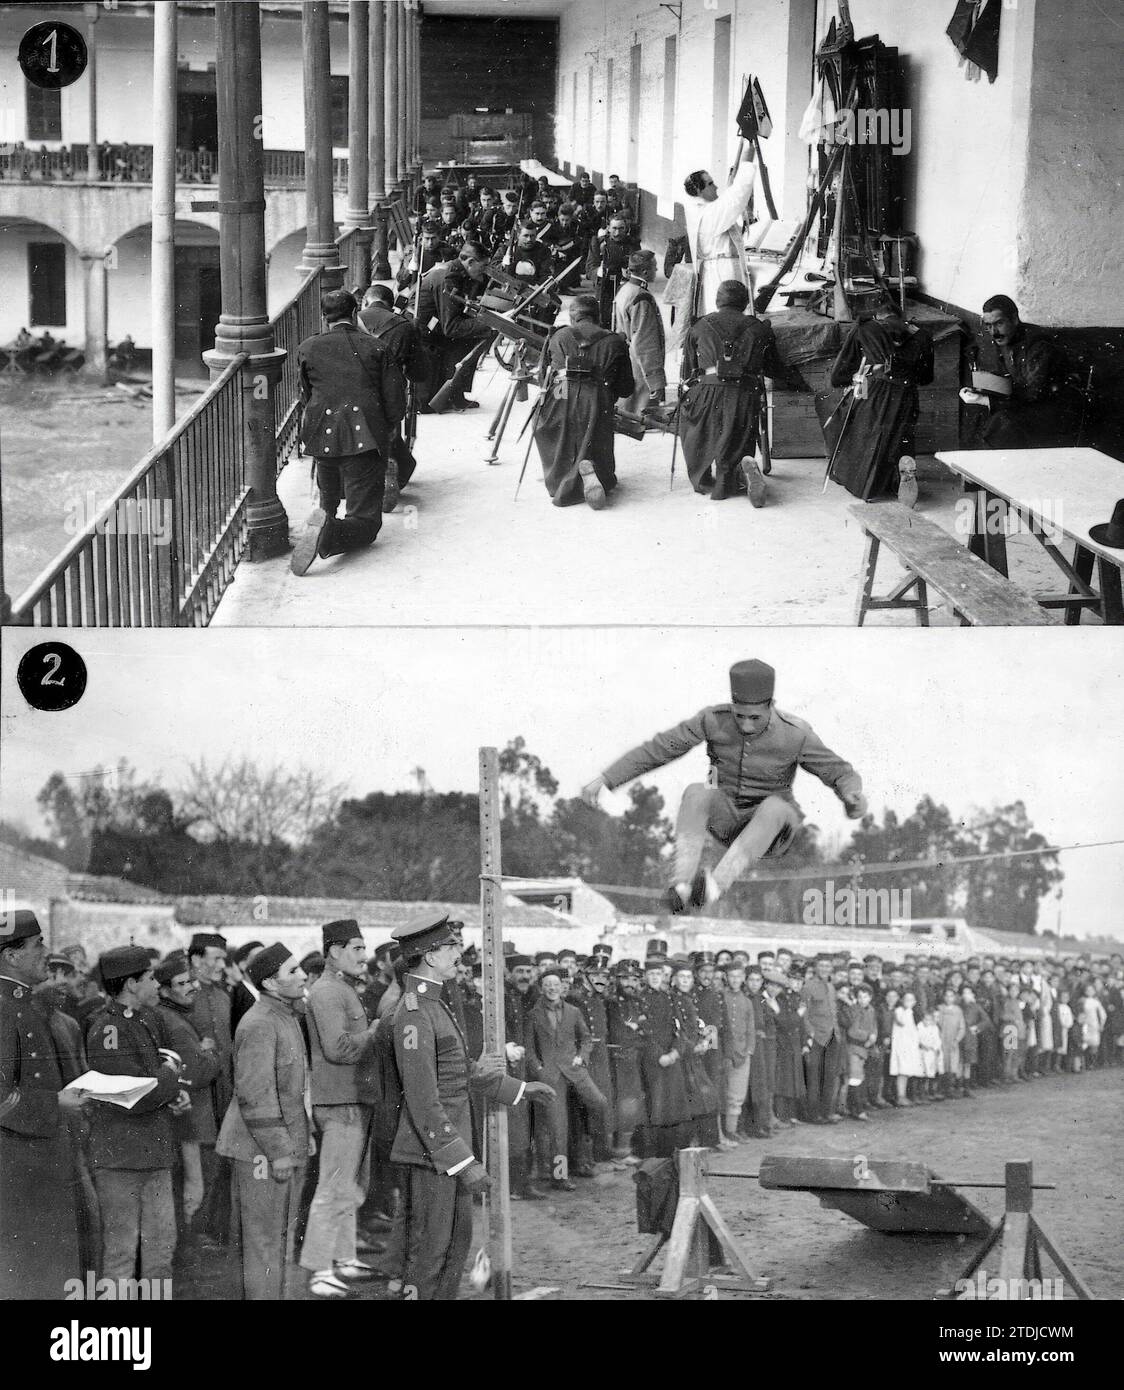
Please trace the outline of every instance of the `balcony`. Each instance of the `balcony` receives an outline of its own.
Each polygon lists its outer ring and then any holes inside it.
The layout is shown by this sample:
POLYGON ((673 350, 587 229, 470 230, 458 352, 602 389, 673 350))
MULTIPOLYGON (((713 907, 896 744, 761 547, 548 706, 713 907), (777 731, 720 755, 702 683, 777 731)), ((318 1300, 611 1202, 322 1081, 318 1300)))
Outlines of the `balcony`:
MULTIPOLYGON (((9 145, 0 148, 0 179, 10 183, 46 185, 109 185, 152 184, 152 146, 104 145, 99 148, 97 178, 90 178, 87 146, 79 145, 37 150, 9 145)), ((267 188, 300 189, 304 188, 306 156, 304 150, 264 150, 264 180, 267 188)), ((178 149, 176 153, 176 182, 182 185, 216 185, 218 176, 218 154, 208 150, 178 149)), ((348 165, 346 155, 333 158, 333 180, 336 193, 346 192, 348 165)))

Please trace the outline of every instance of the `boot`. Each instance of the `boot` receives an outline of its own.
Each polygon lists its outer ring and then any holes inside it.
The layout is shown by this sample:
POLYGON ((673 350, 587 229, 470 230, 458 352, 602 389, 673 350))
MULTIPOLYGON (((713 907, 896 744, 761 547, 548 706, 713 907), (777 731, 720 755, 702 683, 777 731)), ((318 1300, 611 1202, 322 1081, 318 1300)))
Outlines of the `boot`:
POLYGON ((734 464, 717 467, 715 481, 710 493, 711 500, 723 500, 745 494, 746 489, 746 482, 740 466, 734 464))
POLYGON ((747 456, 741 460, 741 469, 747 481, 747 489, 750 502, 753 507, 759 509, 765 505, 767 493, 765 478, 760 471, 754 458, 747 456))

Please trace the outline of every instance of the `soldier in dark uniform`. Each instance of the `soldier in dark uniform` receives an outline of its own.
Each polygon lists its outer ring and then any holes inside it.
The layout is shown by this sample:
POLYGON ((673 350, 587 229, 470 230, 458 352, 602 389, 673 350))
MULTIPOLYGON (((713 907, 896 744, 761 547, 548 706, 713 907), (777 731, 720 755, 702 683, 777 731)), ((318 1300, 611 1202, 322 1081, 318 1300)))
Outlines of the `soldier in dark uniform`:
POLYGON ((579 177, 571 186, 568 193, 569 201, 583 207, 591 204, 598 190, 594 187, 589 172, 582 172, 579 177))
POLYGON ((579 970, 575 986, 567 997, 582 1013, 590 1032, 592 1045, 588 1063, 589 1075, 608 1103, 605 1112, 585 1112, 580 1125, 570 1131, 578 1136, 579 1159, 575 1170, 578 1176, 593 1175, 592 1162, 606 1162, 611 1156, 611 1126, 615 1108, 608 1045, 608 992, 612 946, 599 943, 579 970))
POLYGON ((357 302, 348 290, 325 293, 321 304, 326 330, 303 341, 297 350, 303 411, 300 439, 304 452, 314 457, 320 504, 311 514, 305 531, 294 548, 290 566, 294 574, 304 575, 315 560, 365 548, 374 542, 380 530, 389 439, 405 413, 405 398, 396 369, 385 346, 357 328, 357 302), (335 517, 342 501, 346 503, 346 516, 341 520, 335 517))
POLYGON ((425 219, 419 229, 419 248, 408 257, 404 256, 396 277, 396 284, 399 291, 409 290, 417 281, 419 274, 423 276, 436 266, 456 257, 457 251, 443 236, 444 229, 442 223, 425 219))
POLYGON ((765 481, 753 458, 758 446, 765 377, 780 381, 792 389, 801 389, 804 382, 781 362, 770 323, 746 313, 750 293, 744 284, 732 279, 720 285, 716 294, 717 310, 700 318, 687 333, 683 347, 682 380, 690 383, 682 397, 679 431, 688 472, 696 493, 710 492, 711 500, 723 500, 749 491, 750 502, 759 507, 765 502, 765 481))
POLYGON ((79 1246, 78 1178, 69 1126, 80 1126, 83 1098, 62 1089, 68 1080, 47 1019, 34 1000, 33 989, 46 978, 46 947, 34 912, 14 908, 0 917, 0 1299, 60 1301, 65 1295, 65 1281, 83 1277, 79 1246))
POLYGON ((225 1244, 230 1224, 230 1164, 215 1152, 217 1135, 233 1093, 232 1003, 223 982, 227 951, 227 941, 218 933, 197 932, 190 939, 187 954, 192 976, 199 986, 191 1003, 191 1022, 202 1041, 212 1040, 218 1071, 212 1084, 192 1093, 193 1127, 199 1140, 204 1188, 203 1201, 193 1220, 193 1233, 205 1242, 225 1244))
POLYGON ((586 267, 586 275, 594 284, 598 302, 599 322, 604 329, 611 327, 613 319, 613 302, 627 276, 629 260, 632 254, 641 249, 639 239, 633 234, 627 218, 615 215, 608 220, 607 228, 592 233, 586 267))
POLYGON ((102 1273, 107 1279, 130 1280, 138 1267, 145 1279, 162 1280, 171 1278, 176 1232, 172 1171, 175 1160, 174 1117, 187 1112, 191 1100, 179 1082, 183 1061, 169 1048, 155 1008, 160 998, 152 961, 144 948, 129 945, 104 952, 98 961, 98 972, 110 997, 106 1007, 90 1020, 85 1039, 90 1070, 114 1075, 154 1078, 157 1086, 127 1110, 103 1103, 93 1110, 90 1152, 102 1216, 103 1244, 102 1273))
POLYGON ((558 216, 539 236, 539 241, 550 249, 552 261, 551 274, 558 274, 576 259, 578 263, 559 284, 559 291, 564 294, 574 293, 581 278, 583 265, 589 249, 589 239, 578 217, 578 210, 573 203, 566 202, 558 210, 558 216))
POLYGON ((694 994, 695 978, 691 961, 684 957, 674 957, 670 963, 673 970, 670 995, 678 1038, 677 1046, 685 1078, 691 1118, 691 1141, 707 1147, 717 1148, 719 1143, 716 1094, 704 1059, 711 1046, 707 1031, 699 1015, 694 994))
MULTIPOLYGON (((488 254, 478 242, 466 241, 456 259, 436 267, 423 277, 419 292, 417 321, 420 329, 427 337, 426 345, 433 360, 433 371, 424 396, 424 408, 444 383, 453 377, 457 365, 476 345, 490 337, 490 330, 465 310, 459 299, 476 300, 487 283, 488 254)), ((477 408, 479 403, 466 398, 465 391, 472 388, 470 379, 449 407, 455 410, 477 408)))
POLYGON ((489 1189, 489 1175, 470 1147, 469 1087, 479 1088, 493 1102, 517 1107, 528 1094, 554 1094, 549 1086, 508 1077, 502 1058, 486 1056, 473 1064, 468 1058, 465 1038, 440 994, 443 983, 454 978, 460 951, 445 915, 426 914, 393 931, 406 963, 403 993, 391 1020, 395 1059, 402 1089, 402 1106, 390 1159, 406 1167, 408 1174, 406 1247, 402 1294, 405 1299, 452 1301, 456 1298, 472 1235, 472 1197, 489 1189))
POLYGON ((724 1024, 724 1003, 721 991, 715 987, 715 955, 709 951, 695 951, 690 957, 694 973, 693 997, 701 1025, 705 1029, 709 1047, 702 1057, 703 1065, 713 1089, 714 1097, 713 1126, 708 1122, 706 1128, 706 1143, 723 1148, 737 1146, 723 1139, 721 1128, 721 1117, 724 1108, 725 1092, 725 1074, 722 1043, 724 1024))
MULTIPOLYGON (((527 1075, 526 1052, 529 1014, 538 996, 533 982, 534 968, 530 958, 520 953, 506 955, 504 965, 510 976, 505 988, 505 1053, 510 1074, 517 1080, 525 1080, 527 1075)), ((512 1198, 518 1200, 543 1200, 547 1195, 533 1182, 533 1159, 534 1151, 532 1130, 536 1117, 533 1107, 518 1106, 510 1112, 508 1119, 510 1188, 512 1198)))
POLYGON ((778 1007, 764 992, 764 975, 760 966, 751 964, 746 973, 746 991, 754 1010, 755 1044, 751 1058, 749 1085, 742 1127, 751 1138, 770 1138, 773 1131, 773 1102, 776 1073, 778 1007))
POLYGON ((614 1158, 633 1163, 640 1161, 633 1151, 635 1135, 642 1139, 647 1120, 642 1073, 642 1058, 646 1043, 647 1018, 640 997, 643 981, 639 961, 630 958, 619 961, 616 970, 616 990, 610 995, 607 1005, 608 1038, 615 1105, 614 1158))
POLYGON ((836 791, 850 819, 860 819, 867 809, 860 778, 852 766, 826 747, 805 721, 774 707, 775 672, 767 663, 751 660, 737 663, 730 670, 731 703, 703 708, 698 714, 630 751, 584 787, 581 795, 594 806, 602 787, 613 789, 682 756, 705 741, 711 772, 709 783, 690 785, 683 795, 676 824, 675 881, 667 896, 672 912, 715 902, 758 859, 786 851, 803 817, 791 791, 797 768, 804 768, 836 791), (703 865, 704 852, 716 842, 725 851, 713 872, 703 865))
POLYGON ((556 507, 586 502, 595 510, 605 507, 607 495, 616 485, 613 414, 615 401, 631 395, 635 387, 628 346, 622 337, 597 326, 597 301, 590 295, 577 295, 570 304, 570 325, 554 331, 542 359, 543 393, 534 433, 544 468, 544 482, 556 507))
POLYGON ((642 1063, 648 1122, 644 1131, 641 1158, 669 1157, 690 1142, 692 1118, 678 1030, 671 997, 666 989, 665 974, 666 956, 648 956, 645 962, 645 987, 639 999, 645 1016, 645 1046, 642 1063))
POLYGON ((536 238, 538 229, 528 220, 520 225, 514 247, 509 246, 493 257, 493 262, 501 269, 514 276, 529 288, 540 284, 551 275, 551 256, 549 248, 536 238))
POLYGON ((1064 351, 1047 331, 1021 321, 1016 305, 1008 296, 996 295, 983 305, 983 324, 996 351, 998 372, 1011 380, 1011 395, 990 397, 991 413, 983 432, 983 442, 990 449, 1020 449, 1074 446, 1079 438, 1082 410, 1081 394, 1069 380, 1070 367, 1064 351))
MULTIPOLYGON (((607 228, 609 216, 607 196, 603 191, 597 190, 589 201, 582 205, 580 217, 582 225, 591 244, 598 241, 598 233, 607 228)), ((578 201, 572 198, 571 201, 578 201)))

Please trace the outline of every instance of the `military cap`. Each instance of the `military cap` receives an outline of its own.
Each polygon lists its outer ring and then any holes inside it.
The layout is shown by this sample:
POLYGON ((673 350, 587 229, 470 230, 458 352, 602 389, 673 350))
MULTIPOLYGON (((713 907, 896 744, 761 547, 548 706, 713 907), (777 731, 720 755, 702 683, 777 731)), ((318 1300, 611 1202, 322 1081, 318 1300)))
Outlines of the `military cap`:
POLYGON ((192 936, 188 948, 188 954, 201 954, 209 947, 216 947, 224 951, 227 951, 227 941, 221 934, 215 933, 197 932, 192 936))
POLYGON ((650 268, 650 263, 654 256, 654 252, 642 250, 631 253, 628 263, 628 270, 633 273, 640 273, 650 268))
POLYGON ((326 963, 323 955, 319 952, 314 950, 307 953, 299 962, 300 967, 307 974, 319 974, 323 972, 326 963))
POLYGON ((377 945, 373 952, 373 958, 376 962, 388 956, 393 960, 400 954, 398 947, 394 942, 384 942, 377 945))
POLYGON ((424 219, 421 225, 421 233, 436 234, 440 232, 442 227, 441 223, 433 219, 424 219))
POLYGON ((175 952, 170 954, 157 964, 154 970, 156 980, 162 985, 168 985, 175 977, 188 971, 189 965, 185 954, 175 952))
POLYGON ((293 954, 283 943, 278 942, 262 950, 246 968, 246 973, 253 985, 260 990, 264 981, 274 976, 287 959, 293 954))
POLYGON ((658 939, 653 939, 648 946, 648 955, 655 955, 657 954, 667 956, 669 953, 669 944, 666 940, 658 939))
POLYGON ((513 969, 521 967, 530 967, 533 963, 529 956, 513 952, 506 957, 506 963, 509 968, 513 969))
POLYGON ((243 944, 235 950, 233 957, 236 964, 241 965, 253 952, 264 948, 264 943, 260 941, 254 940, 243 944))
POLYGON ((0 928, 0 947, 42 935, 41 928, 33 911, 26 909, 15 909, 4 912, 0 928))
POLYGON ((590 957, 600 956, 610 960, 614 952, 611 944, 607 943, 597 943, 591 948, 590 957))
POLYGON ((577 960, 578 956, 577 952, 571 948, 563 948, 557 952, 554 958, 560 962, 565 958, 569 958, 577 960))
POLYGON ((587 974, 609 974, 611 969, 609 957, 601 955, 594 955, 589 957, 585 964, 584 969, 587 974))
POLYGON ((641 973, 641 966, 639 960, 632 958, 623 958, 616 963, 615 971, 618 975, 637 974, 641 973))
POLYGON ((562 981, 562 972, 556 967, 549 967, 540 974, 540 981, 552 976, 562 981))
POLYGON ((151 959, 144 948, 132 945, 112 949, 101 954, 98 963, 98 972, 102 980, 106 985, 129 978, 131 976, 144 974, 152 965, 151 959))
POLYGON ((326 957, 330 945, 346 945, 356 938, 362 940, 362 933, 355 919, 340 919, 324 924, 321 929, 323 951, 326 957))
POLYGON ((472 965, 476 964, 479 959, 479 953, 478 948, 473 944, 471 944, 462 951, 462 958, 467 964, 472 965))
POLYGON ((767 702, 773 698, 775 685, 775 669, 763 662, 755 659, 751 659, 735 663, 730 669, 729 675, 732 701, 736 704, 759 704, 767 702))
POLYGON ((447 913, 438 915, 432 911, 415 917, 392 932, 392 936, 406 955, 419 955, 442 946, 457 944, 447 913))
POLYGON ((868 965, 874 963, 882 964, 883 960, 881 957, 875 954, 868 954, 863 959, 863 964, 868 965))
POLYGON ((689 971, 693 973, 693 967, 691 962, 686 956, 674 956, 667 962, 672 968, 673 973, 677 973, 681 971, 689 971))
POLYGON ((655 953, 649 952, 646 956, 644 963, 644 971, 654 968, 660 968, 669 963, 669 957, 663 952, 655 953))
POLYGON ((47 956, 46 961, 47 968, 52 970, 57 969, 61 969, 71 973, 77 973, 75 964, 69 957, 61 954, 53 953, 47 956))
POLYGON ((716 960, 715 953, 708 950, 696 950, 691 953, 690 958, 692 964, 695 969, 703 966, 716 964, 716 960))
POLYGON ((557 956, 553 952, 545 951, 537 953, 534 957, 534 964, 538 966, 549 960, 553 961, 557 960, 557 956))
POLYGON ((767 948, 757 952, 757 961, 763 961, 766 957, 774 959, 776 958, 776 951, 767 948))

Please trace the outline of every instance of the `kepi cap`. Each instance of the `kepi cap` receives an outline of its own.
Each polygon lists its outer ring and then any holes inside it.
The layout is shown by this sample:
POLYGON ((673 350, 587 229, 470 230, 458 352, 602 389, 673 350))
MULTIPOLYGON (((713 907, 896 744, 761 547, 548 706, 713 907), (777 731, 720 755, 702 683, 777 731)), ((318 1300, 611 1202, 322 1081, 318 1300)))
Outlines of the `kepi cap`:
POLYGON ((775 669, 756 658, 734 663, 729 672, 731 697, 734 704, 762 704, 773 699, 775 684, 775 669))

